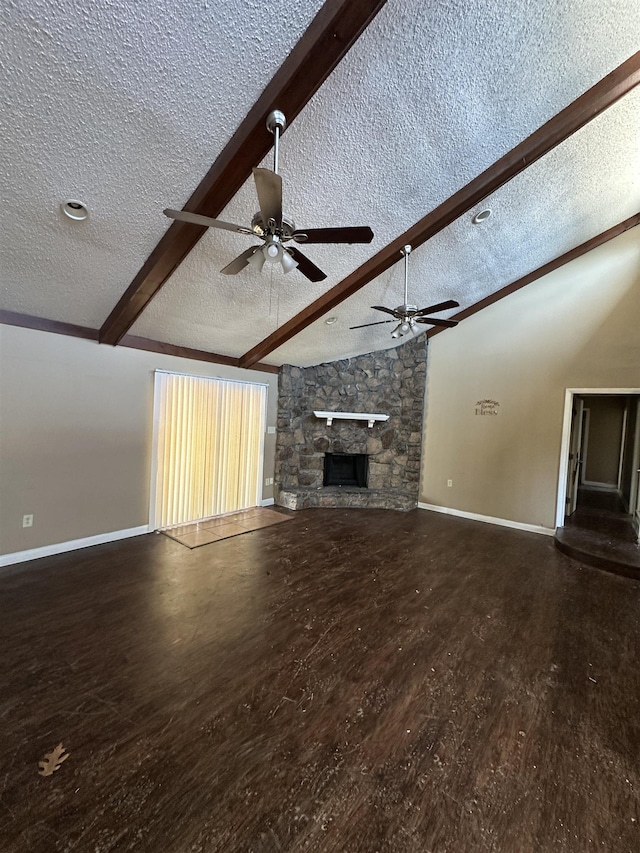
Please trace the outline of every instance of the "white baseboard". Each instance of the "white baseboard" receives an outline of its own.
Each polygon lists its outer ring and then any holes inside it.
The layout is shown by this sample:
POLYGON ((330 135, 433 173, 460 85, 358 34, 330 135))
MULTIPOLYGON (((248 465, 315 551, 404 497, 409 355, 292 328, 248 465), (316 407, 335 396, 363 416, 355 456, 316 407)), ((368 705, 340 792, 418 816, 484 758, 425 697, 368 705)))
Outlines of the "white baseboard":
POLYGON ((23 562, 93 546, 148 533, 150 528, 147 524, 138 527, 105 533, 83 538, 8 554, 0 555, 0 568, 23 562))
POLYGON ((469 519, 530 532, 551 536, 555 535, 555 529, 541 526, 517 522, 510 520, 487 516, 446 507, 418 502, 418 508, 469 519))
POLYGON ((262 499, 260 502, 260 506, 264 506, 262 507, 274 505, 275 501, 274 498, 270 498, 266 499, 262 499))

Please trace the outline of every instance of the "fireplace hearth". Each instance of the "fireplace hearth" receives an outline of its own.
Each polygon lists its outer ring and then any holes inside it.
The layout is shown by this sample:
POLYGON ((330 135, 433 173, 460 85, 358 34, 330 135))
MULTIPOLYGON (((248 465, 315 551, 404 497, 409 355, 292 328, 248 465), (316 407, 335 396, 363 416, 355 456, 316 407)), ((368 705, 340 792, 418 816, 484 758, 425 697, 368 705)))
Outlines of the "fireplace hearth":
POLYGON ((368 454, 325 453, 324 461, 323 487, 338 486, 345 486, 363 488, 367 488, 368 468, 368 454))

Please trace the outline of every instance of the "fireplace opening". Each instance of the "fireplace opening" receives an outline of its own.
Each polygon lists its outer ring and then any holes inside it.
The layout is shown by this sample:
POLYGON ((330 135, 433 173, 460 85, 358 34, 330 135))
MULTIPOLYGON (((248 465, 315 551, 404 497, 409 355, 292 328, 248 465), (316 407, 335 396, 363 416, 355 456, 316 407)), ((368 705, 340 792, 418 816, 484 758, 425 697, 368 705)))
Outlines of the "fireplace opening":
POLYGON ((326 453, 324 457, 324 471, 323 486, 349 486, 363 488, 367 488, 368 464, 368 455, 362 454, 326 453))

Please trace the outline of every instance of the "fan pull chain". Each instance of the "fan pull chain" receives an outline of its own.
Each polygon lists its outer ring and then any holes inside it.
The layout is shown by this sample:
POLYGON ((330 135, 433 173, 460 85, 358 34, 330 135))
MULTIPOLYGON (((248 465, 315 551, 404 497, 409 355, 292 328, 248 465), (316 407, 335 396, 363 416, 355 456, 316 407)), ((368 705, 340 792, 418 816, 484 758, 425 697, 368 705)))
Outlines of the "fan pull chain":
POLYGON ((269 316, 273 315, 272 314, 272 305, 273 283, 273 268, 271 271, 269 290, 269 316))

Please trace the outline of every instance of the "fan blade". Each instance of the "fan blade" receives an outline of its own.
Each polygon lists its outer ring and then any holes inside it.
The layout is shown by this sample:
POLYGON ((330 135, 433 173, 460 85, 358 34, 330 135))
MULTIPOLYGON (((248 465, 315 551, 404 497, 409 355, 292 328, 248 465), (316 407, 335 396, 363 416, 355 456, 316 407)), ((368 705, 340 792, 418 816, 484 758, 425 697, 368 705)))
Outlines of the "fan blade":
POLYGON ((383 306, 371 306, 373 310, 378 310, 389 314, 396 318, 396 319, 400 319, 400 315, 394 310, 383 306))
POLYGON ((326 274, 321 270, 311 261, 297 249, 293 247, 287 247, 287 251, 292 255, 294 259, 298 264, 298 270, 311 281, 316 282, 326 279, 326 274))
POLYGON ((392 323, 396 321, 394 320, 389 320, 387 321, 379 321, 371 323, 365 324, 360 325, 352 327, 348 327, 351 329, 355 329, 382 324, 392 323))
POLYGON ((342 227, 307 229, 299 229, 294 232, 292 236, 295 241, 299 243, 322 243, 339 244, 370 243, 374 235, 370 227, 365 226, 363 227, 342 227))
POLYGON ((415 322, 425 324, 430 324, 450 328, 457 326, 459 322, 448 320, 435 318, 423 317, 414 317, 415 322))
POLYGON ((451 308, 459 307, 459 303, 454 300, 449 300, 430 306, 426 308, 420 309, 413 314, 413 316, 428 314, 444 310, 451 308))
POLYGON ((219 272, 226 275, 234 275, 238 273, 248 265, 249 259, 261 247, 253 246, 246 250, 234 260, 219 272))
POLYGON ((280 175, 267 169, 259 168, 253 168, 253 174, 260 208, 265 225, 272 218, 279 227, 282 223, 282 180, 280 175))
POLYGON ((166 209, 162 212, 168 217, 177 220, 206 227, 212 227, 249 235, 253 234, 252 230, 248 227, 237 225, 186 211, 181 211, 170 209, 166 209))

